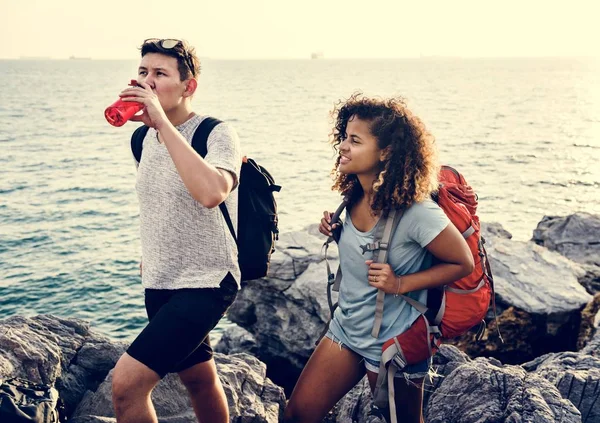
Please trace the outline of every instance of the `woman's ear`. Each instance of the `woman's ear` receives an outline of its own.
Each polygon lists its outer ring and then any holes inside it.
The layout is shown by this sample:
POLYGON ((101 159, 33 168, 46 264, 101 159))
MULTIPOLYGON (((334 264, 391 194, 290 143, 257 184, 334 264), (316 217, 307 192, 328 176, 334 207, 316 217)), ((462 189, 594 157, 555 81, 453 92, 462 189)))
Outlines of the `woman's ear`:
POLYGON ((384 162, 390 159, 392 154, 392 146, 390 145, 385 148, 381 150, 380 155, 380 162, 384 162))
POLYGON ((193 95, 197 89, 198 83, 196 79, 192 78, 193 79, 188 80, 183 96, 185 97, 189 97, 193 95))

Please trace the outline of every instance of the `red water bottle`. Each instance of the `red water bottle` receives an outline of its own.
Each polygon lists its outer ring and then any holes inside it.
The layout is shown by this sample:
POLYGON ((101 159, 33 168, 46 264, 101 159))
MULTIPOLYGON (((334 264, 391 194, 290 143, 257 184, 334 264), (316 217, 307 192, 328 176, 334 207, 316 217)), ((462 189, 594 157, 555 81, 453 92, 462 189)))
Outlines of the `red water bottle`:
MULTIPOLYGON (((123 101, 121 97, 114 103, 105 109, 104 115, 107 121, 112 125, 116 127, 122 126, 134 115, 144 108, 144 104, 137 102, 133 102, 123 101)), ((136 80, 131 79, 129 86, 139 86, 136 80)))

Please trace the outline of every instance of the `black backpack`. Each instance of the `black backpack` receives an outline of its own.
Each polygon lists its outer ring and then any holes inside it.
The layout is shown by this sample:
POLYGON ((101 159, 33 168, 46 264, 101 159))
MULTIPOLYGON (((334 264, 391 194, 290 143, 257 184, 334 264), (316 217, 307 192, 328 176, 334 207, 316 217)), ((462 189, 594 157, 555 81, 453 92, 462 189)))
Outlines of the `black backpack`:
POLYGON ((46 385, 36 384, 23 379, 14 378, 2 382, 0 379, 0 422, 5 423, 59 423, 58 400, 58 393, 55 388, 46 385))
MULTIPOLYGON (((251 159, 244 158, 241 168, 238 190, 238 236, 236 236, 228 210, 224 202, 219 205, 230 231, 236 242, 238 249, 238 260, 243 281, 261 278, 267 275, 271 255, 274 250, 274 244, 279 235, 278 224, 277 207, 273 192, 279 192, 281 187, 275 184, 273 178, 267 170, 251 159)), ((192 140, 192 147, 203 158, 207 153, 207 142, 210 132, 222 121, 207 116, 201 123, 194 133, 192 140)), ((144 138, 149 128, 144 125, 135 130, 131 139, 131 147, 133 155, 139 163, 141 159, 144 138)))

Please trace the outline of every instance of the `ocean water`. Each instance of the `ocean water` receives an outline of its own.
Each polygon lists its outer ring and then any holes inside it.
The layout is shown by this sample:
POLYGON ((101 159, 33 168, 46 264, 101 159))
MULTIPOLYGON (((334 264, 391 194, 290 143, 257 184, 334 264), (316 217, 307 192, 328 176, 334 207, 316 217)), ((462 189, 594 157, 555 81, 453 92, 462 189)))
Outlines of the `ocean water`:
MULTIPOLYGON (((333 153, 327 142, 331 126, 329 112, 335 103, 356 91, 379 96, 402 95, 435 135, 443 162, 459 169, 479 193, 481 220, 499 222, 519 240, 527 240, 543 215, 564 215, 580 211, 600 214, 600 62, 574 59, 426 59, 398 60, 205 61, 193 108, 199 113, 211 114, 232 123, 240 135, 244 152, 268 168, 283 188, 278 197, 281 231, 297 230, 319 221, 322 211, 336 207, 339 196, 330 190, 333 153)), ((137 61, 14 61, 0 61, 0 288, 0 317, 46 313, 86 319, 97 329, 114 338, 131 340, 146 323, 138 266, 140 257, 137 198, 134 190, 135 170, 129 150, 129 137, 136 124, 114 129, 104 121, 103 111, 136 73, 137 61)), ((217 335, 229 324, 225 319, 216 330, 217 335)))

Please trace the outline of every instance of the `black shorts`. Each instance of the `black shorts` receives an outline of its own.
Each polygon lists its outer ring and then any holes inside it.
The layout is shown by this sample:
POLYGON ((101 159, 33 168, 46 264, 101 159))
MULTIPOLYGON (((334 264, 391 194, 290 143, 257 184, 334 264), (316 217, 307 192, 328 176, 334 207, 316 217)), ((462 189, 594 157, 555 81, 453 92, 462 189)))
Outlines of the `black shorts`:
POLYGON ((128 348, 127 352, 130 356, 144 364, 154 371, 162 378, 168 373, 179 372, 211 359, 213 355, 208 333, 216 326, 236 297, 239 286, 229 272, 218 288, 179 289, 175 290, 145 289, 145 302, 149 323, 128 348))

